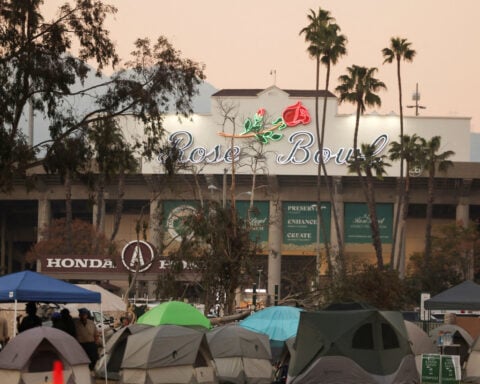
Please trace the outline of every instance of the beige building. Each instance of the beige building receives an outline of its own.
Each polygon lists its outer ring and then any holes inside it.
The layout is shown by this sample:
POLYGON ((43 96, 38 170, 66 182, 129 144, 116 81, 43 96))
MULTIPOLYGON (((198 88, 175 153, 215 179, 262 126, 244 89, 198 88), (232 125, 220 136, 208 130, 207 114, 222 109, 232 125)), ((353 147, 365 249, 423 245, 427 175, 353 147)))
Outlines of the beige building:
MULTIPOLYGON (((211 199, 227 202, 235 197, 240 215, 245 214, 251 204, 255 205, 257 214, 251 224, 262 245, 262 253, 259 257, 259 283, 272 297, 276 288, 283 292, 288 274, 314 264, 325 235, 335 247, 337 237, 332 218, 332 203, 324 187, 321 192, 321 214, 327 224, 327 230, 320 232, 317 220, 316 187, 318 161, 319 157, 315 123, 315 91, 297 90, 283 90, 274 86, 266 89, 221 90, 211 97, 211 114, 197 114, 180 122, 176 116, 166 116, 165 125, 170 140, 178 143, 184 170, 172 180, 166 180, 160 158, 151 162, 142 161, 138 174, 128 176, 121 227, 116 238, 123 252, 116 260, 99 260, 92 256, 78 258, 46 257, 35 268, 53 276, 83 282, 102 281, 125 289, 129 272, 137 261, 146 267, 140 275, 137 296, 153 298, 157 282, 168 265, 168 247, 159 262, 149 265, 147 259, 156 253, 155 248, 161 242, 175 237, 176 220, 202 200, 211 199), (149 226, 148 241, 137 250, 135 224, 141 212, 147 212, 149 226), (236 181, 234 195, 230 189, 232 178, 236 181), (158 220, 160 210, 166 219, 162 222, 158 220), (164 232, 165 239, 158 238, 164 232)), ((436 177, 435 225, 458 220, 466 221, 480 219, 480 163, 471 162, 471 145, 470 118, 407 116, 404 125, 405 134, 416 134, 427 139, 441 135, 442 149, 454 151, 454 168, 436 177)), ((334 202, 340 216, 342 236, 351 266, 360 261, 374 261, 365 199, 356 176, 349 173, 346 162, 352 152, 355 115, 338 115, 337 100, 333 94, 328 94, 325 141, 323 154, 329 180, 334 187, 334 202)), ((52 219, 65 216, 64 191, 58 177, 39 174, 36 189, 28 191, 19 185, 13 193, 0 195, 0 262, 7 272, 20 270, 26 252, 38 239, 38 230, 52 219)), ((406 256, 423 249, 427 184, 427 175, 423 169, 412 170, 412 189, 407 227, 406 256)), ((385 261, 389 261, 397 194, 398 164, 394 163, 383 180, 376 181, 376 197, 385 261)), ((375 144, 377 154, 387 154, 391 142, 399 140, 399 118, 396 114, 382 115, 372 113, 361 117, 359 132, 359 143, 375 144)), ((106 210, 105 233, 111 233, 113 226, 113 208, 117 194, 116 185, 108 186, 106 206, 100 208, 91 204, 87 187, 78 183, 73 188, 74 216, 92 221, 97 208, 106 210)), ((126 135, 141 135, 142 129, 134 121, 124 120, 123 125, 126 135)), ((322 106, 324 92, 320 90, 319 97, 322 106)))

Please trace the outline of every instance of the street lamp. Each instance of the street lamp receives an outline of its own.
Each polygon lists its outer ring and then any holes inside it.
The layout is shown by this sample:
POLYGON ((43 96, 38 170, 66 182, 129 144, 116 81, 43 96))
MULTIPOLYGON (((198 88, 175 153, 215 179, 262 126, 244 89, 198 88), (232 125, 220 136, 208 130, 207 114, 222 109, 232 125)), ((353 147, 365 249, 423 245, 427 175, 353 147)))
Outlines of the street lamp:
POLYGON ((415 108, 415 116, 419 116, 419 112, 418 109, 426 109, 426 107, 424 106, 419 105, 420 95, 420 94, 418 91, 418 83, 416 83, 416 90, 414 94, 412 95, 412 99, 415 103, 415 105, 407 105, 407 108, 415 108))
POLYGON ((258 289, 262 288, 261 287, 261 274, 263 271, 263 269, 260 265, 257 270, 258 272, 258 289))
POLYGON ((320 209, 317 204, 312 204, 311 207, 316 209, 316 214, 317 212, 316 219, 316 274, 315 278, 316 284, 318 289, 320 281, 320 267, 321 263, 320 244, 320 221, 321 207, 320 205, 320 209))

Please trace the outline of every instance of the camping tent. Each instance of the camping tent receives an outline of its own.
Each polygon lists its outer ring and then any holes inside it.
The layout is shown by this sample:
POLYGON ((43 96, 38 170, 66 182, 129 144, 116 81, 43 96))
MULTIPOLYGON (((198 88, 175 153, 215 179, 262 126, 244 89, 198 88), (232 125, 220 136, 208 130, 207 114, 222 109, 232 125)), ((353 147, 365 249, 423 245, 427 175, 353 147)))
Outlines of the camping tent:
POLYGON ((424 305, 426 310, 480 310, 480 286, 472 281, 467 280, 451 288, 440 293, 425 301, 424 305))
MULTIPOLYGON (((102 309, 104 313, 110 312, 114 313, 125 312, 127 307, 125 302, 122 298, 115 294, 96 284, 74 284, 77 286, 91 291, 100 293, 101 297, 101 301, 102 309)), ((100 304, 92 303, 87 306, 89 310, 100 312, 100 304)), ((78 309, 80 306, 78 303, 72 303, 65 305, 70 311, 78 309)), ((80 305, 83 307, 86 305, 80 305)))
POLYGON ((470 348, 474 341, 471 335, 463 328, 457 325, 451 324, 444 324, 438 327, 437 327, 430 331, 430 336, 432 341, 438 347, 437 343, 440 332, 444 334, 449 333, 451 336, 452 342, 450 346, 445 344, 443 347, 443 353, 448 354, 457 354, 460 356, 460 360, 461 366, 466 361, 468 354, 470 348))
POLYGON ((199 383, 208 384, 217 382, 211 354, 204 332, 187 327, 172 325, 159 325, 131 335, 128 338, 120 370, 120 383, 125 384, 143 384, 152 383, 161 384, 165 383, 188 384, 195 384, 199 383))
POLYGON ((58 360, 62 361, 64 382, 68 384, 91 384, 91 377, 89 367, 90 360, 78 342, 66 332, 50 327, 37 327, 24 331, 10 341, 0 353, 0 375, 2 383, 17 384, 30 384, 44 382, 52 382, 52 369, 54 361, 58 360))
MULTIPOLYGON (((100 293, 91 291, 63 281, 36 272, 28 271, 24 271, 10 274, 0 277, 0 302, 7 302, 14 303, 14 321, 17 316, 17 302, 32 302, 58 303, 101 303, 101 297, 100 293)), ((16 321, 14 327, 14 334, 16 334, 16 321)))
POLYGON ((320 382, 367 383, 419 382, 418 374, 403 318, 400 312, 364 309, 362 310, 303 312, 301 314, 296 338, 295 353, 289 367, 287 383, 293 383, 311 384, 320 382))
POLYGON ((105 378, 107 374, 109 379, 118 380, 121 363, 124 355, 127 341, 127 338, 131 335, 143 331, 152 327, 153 326, 142 324, 132 324, 128 326, 121 328, 114 333, 107 342, 99 360, 96 362, 95 372, 96 376, 105 378))
POLYGON ((206 334, 207 339, 215 364, 219 381, 232 384, 270 384, 272 381, 273 373, 271 361, 271 353, 269 340, 267 335, 251 331, 233 324, 227 324, 213 329, 206 334))
POLYGON ((406 320, 404 321, 407 331, 408 337, 415 360, 418 373, 421 375, 422 363, 422 354, 433 354, 438 353, 438 349, 433 341, 426 332, 414 323, 406 320))
MULTIPOLYGON (((16 333, 17 302, 32 302, 59 303, 101 303, 101 297, 100 293, 91 291, 49 276, 29 270, 10 274, 0 277, 0 302, 7 302, 14 303, 14 315, 13 319, 14 325, 14 336, 16 333)), ((102 344, 105 345, 105 334, 102 327, 102 344)), ((101 314, 103 318, 102 309, 101 314)))
POLYGON ((255 332, 263 333, 269 336, 273 360, 277 360, 282 351, 286 340, 296 335, 301 311, 302 313, 303 309, 289 306, 272 306, 253 313, 239 322, 240 326, 255 332))
POLYGON ((149 310, 137 319, 137 323, 142 324, 146 324, 155 326, 160 325, 174 325, 194 327, 205 329, 211 329, 211 324, 209 320, 205 315, 192 305, 181 301, 168 301, 160 304, 149 310))
POLYGON ((466 382, 480 383, 480 336, 476 338, 476 339, 472 345, 465 367, 465 373, 463 381, 466 382))

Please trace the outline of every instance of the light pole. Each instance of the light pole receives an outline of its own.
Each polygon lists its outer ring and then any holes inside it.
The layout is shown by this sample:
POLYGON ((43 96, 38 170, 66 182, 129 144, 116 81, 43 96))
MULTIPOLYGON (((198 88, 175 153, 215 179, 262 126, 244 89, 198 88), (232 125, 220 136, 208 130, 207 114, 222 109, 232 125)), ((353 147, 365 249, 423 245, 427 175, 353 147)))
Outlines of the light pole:
POLYGON ((321 263, 320 244, 320 221, 321 207, 319 208, 317 204, 312 204, 311 207, 316 209, 316 263, 316 271, 315 280, 317 288, 318 289, 320 281, 320 267, 321 263))
POLYGON ((412 96, 412 100, 415 101, 415 105, 407 105, 407 108, 415 108, 415 116, 419 116, 419 108, 422 109, 426 109, 426 107, 424 106, 419 105, 420 95, 419 91, 418 90, 418 83, 416 83, 416 90, 414 94, 412 96))
POLYGON ((262 288, 261 287, 261 274, 263 271, 263 269, 260 265, 257 270, 258 272, 258 289, 262 288))

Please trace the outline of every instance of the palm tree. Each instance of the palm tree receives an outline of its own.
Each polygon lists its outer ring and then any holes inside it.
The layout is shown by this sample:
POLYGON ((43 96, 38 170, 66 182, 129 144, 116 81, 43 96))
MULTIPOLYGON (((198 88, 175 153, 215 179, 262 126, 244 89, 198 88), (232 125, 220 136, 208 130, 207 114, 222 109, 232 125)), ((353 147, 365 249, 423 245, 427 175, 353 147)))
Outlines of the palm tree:
MULTIPOLYGON (((315 103, 315 119, 316 135, 319 153, 322 154, 321 137, 319 122, 319 98, 318 94, 320 81, 320 68, 325 38, 326 31, 328 27, 334 20, 330 15, 329 11, 319 8, 318 13, 310 8, 310 13, 307 17, 309 21, 309 25, 301 30, 300 33, 305 35, 305 41, 310 44, 307 50, 311 57, 315 58, 316 62, 315 103)), ((321 163, 319 162, 317 169, 317 225, 321 226, 323 232, 325 233, 325 224, 321 215, 321 198, 320 194, 321 180, 321 163)), ((329 264, 331 264, 329 241, 325 235, 324 237, 326 254, 329 264)), ((320 271, 319 258, 319 245, 317 242, 317 261, 316 270, 317 282, 320 271)), ((331 268, 328 269, 332 272, 331 268)))
MULTIPOLYGON (((397 225, 393 232, 395 237, 398 232, 399 236, 399 242, 400 246, 397 254, 397 258, 392 258, 390 267, 402 271, 405 266, 400 263, 404 263, 405 259, 404 239, 406 234, 405 229, 408 212, 410 192, 410 172, 418 163, 421 153, 421 142, 422 138, 415 134, 411 135, 401 135, 399 142, 394 141, 390 144, 389 155, 389 159, 394 161, 403 159, 405 162, 406 170, 404 182, 404 188, 402 188, 403 196, 401 200, 403 202, 399 206, 396 217, 398 218, 396 225, 397 225)), ((395 247, 395 242, 393 239, 392 244, 392 248, 395 247)))
MULTIPOLYGON (((373 76, 378 68, 368 68, 354 65, 347 68, 347 74, 340 76, 339 79, 340 85, 336 87, 336 91, 340 94, 339 98, 340 102, 349 102, 356 105, 356 115, 354 137, 353 166, 359 177, 369 209, 370 218, 373 224, 372 229, 378 228, 378 224, 376 220, 376 210, 375 203, 362 176, 362 168, 359 160, 358 141, 358 136, 360 117, 365 111, 367 106, 372 107, 381 105, 381 98, 375 93, 386 88, 385 84, 373 76)), ((378 269, 383 269, 383 260, 381 240, 379 233, 372 232, 373 245, 376 253, 378 269)))
POLYGON ((383 269, 383 263, 381 239, 376 209, 376 205, 374 183, 375 178, 381 180, 386 173, 385 167, 390 166, 390 164, 386 162, 386 155, 377 156, 376 151, 376 147, 373 145, 363 143, 359 154, 354 159, 349 161, 348 167, 350 172, 359 174, 361 178, 361 174, 365 174, 365 181, 362 180, 361 185, 366 199, 369 212, 370 224, 372 235, 372 243, 376 251, 377 257, 377 264, 379 269, 383 269))
MULTIPOLYGON (((324 162, 323 153, 325 130, 327 99, 329 86, 331 65, 335 65, 342 56, 346 54, 346 50, 345 45, 347 41, 346 36, 339 34, 340 30, 338 25, 333 23, 334 19, 329 16, 329 12, 320 8, 317 15, 314 10, 310 10, 309 20, 310 24, 301 30, 300 34, 305 34, 305 41, 309 43, 308 51, 311 57, 316 58, 316 88, 315 99, 316 129, 319 157, 319 161, 317 175, 317 207, 320 207, 321 201, 320 195, 321 177, 322 168, 325 176, 327 190, 329 194, 336 228, 338 248, 339 250, 338 258, 335 263, 340 270, 343 270, 343 241, 340 229, 338 217, 331 187, 327 177, 327 172, 324 162), (323 101, 322 125, 321 132, 319 128, 318 103, 318 99, 320 68, 321 63, 326 66, 326 70, 325 91, 323 101)), ((320 210, 318 210, 317 220, 321 220, 320 210)))
MULTIPOLYGON (((385 58, 384 63, 391 63, 395 60, 397 64, 397 75, 399 94, 400 133, 400 136, 403 137, 404 133, 403 108, 402 95, 402 87, 400 66, 401 60, 411 62, 416 54, 416 51, 410 48, 411 44, 407 39, 396 37, 392 37, 390 41, 390 46, 382 50, 382 54, 385 58)), ((400 138, 400 170, 399 185, 400 193, 399 200, 393 233, 391 260, 390 266, 393 268, 394 264, 397 236, 402 230, 399 231, 399 219, 404 208, 402 208, 404 205, 405 187, 403 181, 404 174, 403 165, 404 160, 403 147, 403 140, 400 138)), ((399 252, 397 258, 401 257, 399 252)), ((403 244, 401 244, 400 249, 402 248, 403 244)))
POLYGON ((428 141, 422 138, 422 163, 428 172, 428 193, 426 215, 425 251, 425 263, 427 267, 429 265, 432 251, 432 230, 433 206, 435 195, 435 190, 434 186, 436 170, 443 172, 447 171, 447 169, 453 166, 453 162, 448 159, 456 153, 450 150, 440 153, 438 152, 441 148, 441 136, 434 136, 428 141))

